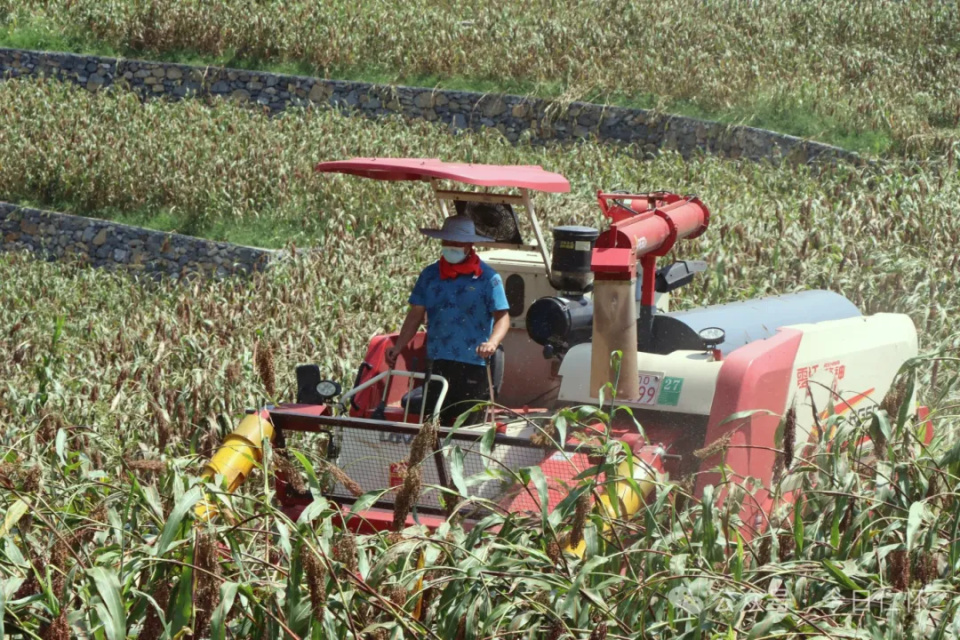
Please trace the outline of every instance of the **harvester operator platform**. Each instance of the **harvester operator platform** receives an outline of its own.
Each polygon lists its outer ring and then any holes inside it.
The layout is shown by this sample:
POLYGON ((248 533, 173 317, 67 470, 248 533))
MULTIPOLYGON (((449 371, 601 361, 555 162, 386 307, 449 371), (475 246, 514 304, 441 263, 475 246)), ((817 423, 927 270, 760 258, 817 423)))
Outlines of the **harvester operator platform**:
MULTIPOLYGON (((386 353, 387 364, 393 369, 400 353, 427 319, 427 357, 432 363, 432 373, 447 379, 449 387, 440 415, 441 424, 451 425, 459 415, 480 401, 488 399, 490 394, 486 367, 509 329, 508 304, 501 278, 494 269, 481 260, 473 248, 474 243, 491 242, 492 238, 477 234, 473 220, 463 214, 446 218, 441 229, 419 229, 427 237, 441 240, 441 258, 421 271, 409 299, 409 308, 395 344, 386 353)), ((436 393, 431 386, 427 392, 435 398, 436 393)), ((480 417, 475 411, 471 417, 480 417)))

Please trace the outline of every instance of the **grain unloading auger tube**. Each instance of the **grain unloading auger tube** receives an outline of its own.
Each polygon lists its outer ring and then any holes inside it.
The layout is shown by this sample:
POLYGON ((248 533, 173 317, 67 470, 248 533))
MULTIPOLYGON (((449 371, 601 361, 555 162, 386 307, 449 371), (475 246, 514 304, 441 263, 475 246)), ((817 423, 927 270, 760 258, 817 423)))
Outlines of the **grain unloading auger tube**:
POLYGON ((592 254, 591 269, 595 275, 593 333, 594 346, 590 382, 591 395, 597 396, 602 386, 616 379, 617 399, 632 400, 638 397, 640 386, 637 358, 638 346, 643 349, 653 338, 653 319, 656 313, 656 258, 667 254, 681 239, 697 237, 707 230, 710 214, 706 207, 694 196, 683 197, 668 193, 627 195, 599 192, 597 197, 602 211, 612 222, 610 228, 599 236, 592 254), (612 368, 609 355, 616 350, 623 354, 618 370, 612 368), (636 288, 639 264, 641 268, 641 295, 637 309, 636 288))

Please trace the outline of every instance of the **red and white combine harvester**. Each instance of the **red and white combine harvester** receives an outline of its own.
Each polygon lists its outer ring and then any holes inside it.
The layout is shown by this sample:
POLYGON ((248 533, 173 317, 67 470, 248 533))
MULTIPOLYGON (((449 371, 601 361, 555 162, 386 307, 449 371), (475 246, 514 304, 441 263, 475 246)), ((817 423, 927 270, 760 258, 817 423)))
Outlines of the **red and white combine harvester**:
MULTIPOLYGON (((501 166, 448 163, 432 159, 372 158, 320 163, 315 170, 382 180, 425 181, 432 189, 443 216, 460 214, 472 217, 479 233, 497 240, 479 247, 482 259, 501 275, 509 305, 510 329, 491 368, 498 409, 481 424, 441 429, 438 440, 460 448, 457 458, 441 452, 423 461, 423 487, 414 512, 417 522, 433 527, 445 520, 440 486, 457 492, 451 480, 452 463, 474 505, 496 503, 504 510, 541 512, 537 491, 522 491, 483 469, 490 466, 514 470, 539 466, 547 480, 550 508, 563 499, 579 474, 597 462, 575 438, 549 450, 535 436, 562 407, 615 403, 632 411, 617 412, 609 433, 632 451, 635 484, 620 482, 620 515, 638 510, 646 494, 660 477, 695 475, 695 494, 720 481, 719 465, 727 465, 727 481, 752 477, 768 484, 775 469, 777 426, 790 407, 796 408, 795 440, 799 447, 814 437, 817 416, 870 410, 884 397, 903 363, 917 354, 917 332, 908 315, 883 313, 866 316, 841 295, 827 291, 811 291, 673 312, 669 311, 669 293, 690 282, 706 263, 684 261, 658 267, 657 262, 683 240, 706 232, 711 214, 698 198, 667 193, 598 193, 598 203, 610 226, 602 232, 588 227, 554 227, 551 258, 531 199, 532 192, 563 193, 571 189, 565 177, 534 166, 501 166)), ((445 394, 447 382, 434 375, 427 385, 426 333, 419 333, 389 370, 384 357, 396 335, 374 336, 351 389, 344 393, 312 364, 298 367, 298 401, 249 414, 207 466, 207 475, 222 474, 232 492, 260 459, 263 437, 281 447, 290 432, 320 432, 325 457, 368 492, 383 490, 378 499, 345 518, 351 528, 368 531, 393 527, 393 503, 414 436, 432 416, 434 399, 423 400, 422 393, 445 394)), ((762 529, 771 498, 761 491, 742 513, 745 527, 762 529)), ((294 491, 278 476, 279 501, 293 516, 314 498, 294 491)), ((323 492, 348 512, 358 498, 334 477, 323 492)))

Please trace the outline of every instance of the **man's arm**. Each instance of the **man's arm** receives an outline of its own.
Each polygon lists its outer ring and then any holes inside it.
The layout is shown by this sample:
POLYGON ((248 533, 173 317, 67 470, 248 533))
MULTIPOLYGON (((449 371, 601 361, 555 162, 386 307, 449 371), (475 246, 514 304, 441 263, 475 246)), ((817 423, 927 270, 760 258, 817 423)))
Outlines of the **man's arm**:
POLYGON ((477 354, 482 358, 488 358, 492 356, 508 332, 510 324, 508 310, 493 311, 494 323, 493 330, 489 339, 477 347, 477 354))
POLYGON ((425 307, 420 305, 415 305, 411 304, 409 308, 394 346, 390 347, 385 354, 385 358, 390 368, 394 367, 399 354, 402 350, 410 341, 418 331, 423 321, 425 314, 425 307))

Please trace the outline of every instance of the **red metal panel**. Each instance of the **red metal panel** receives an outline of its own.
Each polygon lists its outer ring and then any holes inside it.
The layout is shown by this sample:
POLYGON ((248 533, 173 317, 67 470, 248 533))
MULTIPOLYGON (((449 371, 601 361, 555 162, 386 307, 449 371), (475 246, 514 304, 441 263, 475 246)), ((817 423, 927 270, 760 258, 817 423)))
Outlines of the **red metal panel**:
POLYGON ((511 166, 476 164, 450 163, 434 159, 404 158, 355 158, 343 161, 320 162, 314 169, 319 172, 343 173, 381 180, 416 180, 445 179, 479 186, 513 188, 520 188, 553 193, 565 193, 570 191, 570 185, 566 178, 557 173, 549 172, 536 165, 523 165, 511 166))
POLYGON ((600 277, 604 274, 614 274, 621 275, 625 278, 630 278, 635 269, 636 261, 634 250, 628 247, 626 248, 604 248, 594 249, 591 260, 591 270, 600 277))
MULTIPOLYGON (((374 336, 368 345, 368 349, 363 361, 366 366, 364 372, 355 382, 354 386, 358 386, 388 369, 385 359, 386 350, 395 344, 397 333, 374 336)), ((396 370, 417 371, 424 372, 426 364, 426 332, 419 331, 401 353, 396 364, 396 370)), ((350 415, 356 417, 368 417, 371 411, 377 407, 383 396, 384 382, 380 382, 358 393, 351 404, 350 415)), ((409 378, 401 377, 393 377, 390 381, 390 389, 387 396, 387 405, 396 405, 408 390, 408 385, 419 384, 419 381, 411 382, 409 378)), ((402 418, 402 409, 399 414, 402 418)))
MULTIPOLYGON (((775 433, 782 415, 785 411, 794 363, 803 334, 797 329, 780 329, 775 336, 748 344, 730 353, 721 367, 704 443, 709 446, 729 434, 730 440, 725 455, 719 452, 701 462, 702 473, 698 474, 696 493, 700 496, 706 484, 717 485, 721 480, 720 474, 712 470, 724 462, 729 467, 730 481, 737 484, 747 477, 759 478, 764 484, 769 485, 775 461, 775 433), (749 416, 723 423, 731 415, 749 411, 757 412, 749 416)), ((769 505, 767 492, 759 491, 753 504, 747 503, 741 516, 749 527, 763 528, 763 513, 769 505)))
MULTIPOLYGON (((393 521, 394 515, 392 510, 380 508, 371 508, 349 516, 350 506, 344 505, 341 510, 341 517, 334 520, 340 520, 345 528, 358 534, 374 534, 380 532, 388 532, 393 530, 393 521)), ((411 514, 405 520, 404 527, 412 526, 419 523, 426 526, 431 530, 435 530, 447 520, 444 516, 419 513, 416 521, 411 514)), ((466 529, 472 528, 467 525, 466 529)))
MULTIPOLYGON (((355 514, 350 514, 351 505, 344 505, 339 507, 341 513, 334 515, 334 522, 337 526, 351 531, 358 534, 374 534, 380 532, 388 532, 393 530, 393 511, 389 509, 377 508, 370 508, 355 514)), ((431 530, 435 530, 446 521, 446 517, 422 513, 418 513, 418 518, 419 524, 425 525, 431 530)), ((295 522, 312 499, 306 501, 302 504, 284 504, 283 512, 295 522)), ((412 526, 418 523, 412 515, 407 517, 404 527, 412 526)), ((474 525, 471 521, 465 521, 464 527, 467 531, 474 525)))

